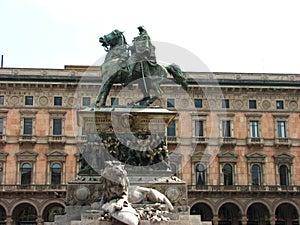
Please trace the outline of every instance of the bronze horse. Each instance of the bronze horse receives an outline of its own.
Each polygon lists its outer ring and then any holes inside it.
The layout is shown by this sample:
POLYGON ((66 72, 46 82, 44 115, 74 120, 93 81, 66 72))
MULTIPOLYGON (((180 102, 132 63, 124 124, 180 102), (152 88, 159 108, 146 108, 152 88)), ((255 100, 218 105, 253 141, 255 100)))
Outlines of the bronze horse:
POLYGON ((187 82, 179 66, 173 64, 166 66, 161 65, 156 62, 155 56, 153 56, 154 48, 148 36, 146 35, 141 35, 137 38, 135 38, 133 45, 129 47, 123 34, 120 30, 115 30, 110 33, 99 38, 99 41, 108 53, 105 58, 104 62, 101 66, 102 84, 96 99, 96 106, 105 106, 108 95, 113 84, 119 83, 126 86, 128 84, 132 82, 137 82, 143 94, 144 98, 139 102, 148 105, 154 102, 163 92, 160 87, 160 84, 164 78, 166 78, 168 74, 172 75, 176 83, 182 86, 186 91, 187 87, 187 82), (150 89, 154 90, 154 95, 150 96, 150 89))

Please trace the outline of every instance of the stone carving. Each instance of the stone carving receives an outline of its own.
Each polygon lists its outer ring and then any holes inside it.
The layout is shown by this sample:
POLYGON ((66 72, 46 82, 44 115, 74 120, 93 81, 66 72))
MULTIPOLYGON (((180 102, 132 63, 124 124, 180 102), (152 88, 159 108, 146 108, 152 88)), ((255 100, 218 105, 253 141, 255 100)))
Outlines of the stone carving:
POLYGON ((121 222, 121 224, 126 224, 137 225, 141 219, 144 220, 149 220, 155 222, 157 221, 168 220, 168 218, 164 216, 165 213, 174 209, 171 203, 165 195, 154 189, 137 186, 134 186, 129 189, 129 182, 126 171, 125 171, 123 166, 118 162, 110 161, 112 162, 107 162, 107 165, 101 175, 100 181, 103 186, 103 192, 100 204, 102 212, 101 220, 109 220, 121 222), (157 203, 153 205, 147 204, 147 206, 141 207, 134 209, 131 203, 150 203, 148 202, 157 203), (129 202, 130 198, 133 202, 129 202))
POLYGON ((128 45, 122 31, 116 30, 98 39, 107 52, 104 63, 101 66, 101 70, 103 81, 98 95, 96 99, 96 105, 105 106, 107 97, 113 84, 120 83, 126 86, 128 84, 132 82, 137 82, 144 96, 142 100, 136 102, 145 105, 151 105, 163 92, 159 85, 165 77, 166 78, 168 74, 172 75, 176 83, 180 84, 186 91, 187 87, 187 81, 178 65, 173 64, 166 66, 161 65, 156 62, 155 49, 147 32, 144 27, 140 26, 139 28, 139 35, 134 38, 132 47, 128 45), (149 93, 151 88, 153 90, 154 94, 149 93))

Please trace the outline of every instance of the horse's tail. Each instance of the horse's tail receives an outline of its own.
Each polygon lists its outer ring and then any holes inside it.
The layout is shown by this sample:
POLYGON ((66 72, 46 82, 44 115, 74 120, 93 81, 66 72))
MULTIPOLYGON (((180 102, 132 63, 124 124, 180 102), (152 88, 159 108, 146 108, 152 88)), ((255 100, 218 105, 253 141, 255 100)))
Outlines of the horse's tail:
POLYGON ((186 79, 179 66, 175 64, 171 64, 171 65, 166 66, 167 71, 172 75, 175 80, 176 83, 180 85, 185 89, 183 90, 187 90, 188 86, 187 80, 186 79))

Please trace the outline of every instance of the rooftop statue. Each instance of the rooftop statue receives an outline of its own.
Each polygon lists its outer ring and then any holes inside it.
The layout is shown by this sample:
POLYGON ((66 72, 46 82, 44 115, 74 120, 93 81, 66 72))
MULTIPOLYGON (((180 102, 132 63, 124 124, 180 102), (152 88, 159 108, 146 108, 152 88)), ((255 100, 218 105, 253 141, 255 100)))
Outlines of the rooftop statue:
POLYGON ((152 104, 157 98, 163 94, 163 92, 160 87, 160 83, 166 78, 168 74, 172 75, 176 83, 182 86, 186 91, 187 87, 187 81, 178 65, 173 64, 166 66, 157 63, 155 53, 155 47, 152 43, 149 35, 143 26, 138 26, 139 35, 133 39, 132 47, 128 45, 122 31, 115 30, 110 33, 99 38, 99 41, 107 52, 104 62, 101 66, 102 84, 96 100, 96 106, 105 106, 107 97, 113 84, 120 83, 125 86, 134 81, 139 84, 139 87, 144 95, 143 99, 135 103, 141 102, 147 105, 152 104), (153 90, 154 94, 150 94, 151 89, 153 90))

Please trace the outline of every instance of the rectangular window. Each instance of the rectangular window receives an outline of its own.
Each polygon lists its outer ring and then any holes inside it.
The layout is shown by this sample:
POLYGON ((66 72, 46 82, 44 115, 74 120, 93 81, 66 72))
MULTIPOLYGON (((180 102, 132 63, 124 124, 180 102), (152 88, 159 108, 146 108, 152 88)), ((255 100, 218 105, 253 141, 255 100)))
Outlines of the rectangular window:
POLYGON ((57 119, 53 119, 53 135, 62 135, 62 119, 58 118, 57 119))
POLYGON ((195 108, 202 108, 202 99, 194 99, 194 104, 195 108))
POLYGON ((167 107, 170 108, 174 108, 175 106, 175 99, 167 99, 167 107))
POLYGON ((85 106, 90 106, 91 100, 91 98, 89 97, 83 97, 82 100, 82 105, 85 106))
POLYGON ((4 105, 4 96, 0 96, 0 105, 4 105))
POLYGON ((172 121, 168 127, 167 130, 167 136, 171 137, 172 135, 172 137, 176 136, 176 128, 175 121, 172 121))
POLYGON ((257 100, 249 100, 249 109, 256 109, 257 108, 256 101, 257 100))
POLYGON ((258 126, 258 121, 250 121, 249 125, 250 137, 257 138, 255 137, 259 137, 258 126))
POLYGON ((54 97, 54 106, 62 106, 62 97, 54 97))
POLYGON ((229 101, 228 99, 223 99, 222 102, 222 108, 230 108, 229 101))
POLYGON ((24 125, 23 134, 26 135, 32 135, 32 118, 24 118, 24 125))
POLYGON ((115 106, 119 105, 119 98, 111 98, 111 106, 115 106))
POLYGON ((278 100, 277 102, 276 100, 276 108, 279 109, 284 109, 284 105, 282 100, 278 100))
POLYGON ((4 134, 3 133, 3 118, 0 118, 0 135, 4 134))
POLYGON ((195 121, 195 136, 198 137, 204 137, 203 121, 201 120, 197 120, 199 121, 195 121))
POLYGON ((285 121, 277 121, 277 137, 280 138, 286 138, 286 130, 285 121))
POLYGON ((222 123, 222 133, 223 137, 231 137, 231 121, 229 120, 223 120, 222 123))
POLYGON ((25 105, 33 105, 33 96, 25 96, 25 105))

